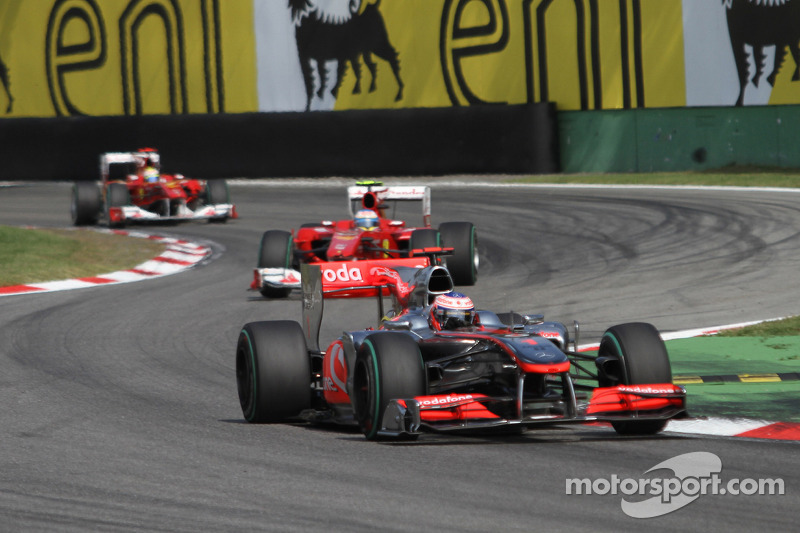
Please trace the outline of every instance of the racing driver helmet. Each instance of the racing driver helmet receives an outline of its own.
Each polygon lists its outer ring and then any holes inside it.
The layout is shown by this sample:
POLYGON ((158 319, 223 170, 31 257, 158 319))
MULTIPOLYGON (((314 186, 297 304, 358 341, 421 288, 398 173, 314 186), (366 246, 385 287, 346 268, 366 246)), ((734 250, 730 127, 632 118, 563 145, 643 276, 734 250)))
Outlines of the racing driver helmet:
POLYGON ((151 166, 149 166, 144 169, 143 173, 143 177, 146 182, 151 183, 157 182, 159 179, 159 173, 157 169, 151 166))
POLYGON ((471 299, 462 293, 452 291, 436 297, 431 307, 430 314, 432 327, 437 330, 448 330, 473 325, 476 315, 474 304, 471 299))
POLYGON ((368 210, 359 210, 355 215, 355 224, 356 228, 366 231, 373 231, 378 228, 380 223, 378 215, 372 210, 368 210))

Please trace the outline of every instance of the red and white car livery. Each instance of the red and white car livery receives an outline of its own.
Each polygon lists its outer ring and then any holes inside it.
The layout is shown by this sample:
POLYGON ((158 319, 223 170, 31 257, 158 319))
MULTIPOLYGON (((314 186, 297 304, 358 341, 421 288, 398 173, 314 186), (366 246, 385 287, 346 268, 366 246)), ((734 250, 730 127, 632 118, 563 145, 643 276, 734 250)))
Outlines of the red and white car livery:
POLYGON ((630 323, 613 326, 605 332, 597 354, 580 353, 565 324, 543 320, 543 316, 478 310, 472 326, 442 331, 430 326, 429 305, 433 299, 454 289, 448 270, 440 266, 393 265, 365 260, 351 273, 352 262, 330 264, 324 275, 320 265, 302 266, 303 311, 302 324, 291 321, 252 322, 242 328, 236 350, 237 383, 243 415, 250 422, 276 422, 300 418, 311 421, 358 425, 368 439, 415 436, 426 430, 447 432, 515 427, 522 429, 538 425, 607 421, 621 434, 651 434, 659 432, 670 418, 686 416, 685 389, 673 384, 668 354, 658 331, 648 323, 630 323), (323 298, 374 296, 379 303, 379 327, 344 333, 321 350, 319 340, 323 298), (384 311, 384 295, 391 297, 391 310, 384 311))
POLYGON ((80 181, 74 183, 72 191, 71 215, 74 225, 94 224, 104 218, 110 227, 121 227, 128 223, 165 221, 205 220, 224 222, 231 218, 237 218, 236 206, 231 203, 226 181, 221 179, 209 180, 190 179, 180 174, 162 174, 160 167, 160 154, 152 148, 143 148, 133 152, 111 152, 100 155, 100 182, 80 181))
POLYGON ((324 265, 329 262, 412 258, 414 250, 446 247, 450 249, 449 255, 441 262, 446 263, 456 283, 463 285, 473 285, 477 280, 479 261, 476 229, 471 222, 444 222, 437 228, 431 227, 431 192, 428 186, 385 186, 377 182, 360 182, 363 184, 349 187, 347 192, 349 219, 308 223, 293 231, 268 230, 262 236, 251 288, 270 298, 287 297, 291 290, 300 288, 300 264, 320 264, 326 272, 324 265), (388 212, 402 202, 420 202, 422 206, 422 226, 411 227, 388 212), (360 213, 370 214, 372 221, 369 226, 359 224, 360 213))

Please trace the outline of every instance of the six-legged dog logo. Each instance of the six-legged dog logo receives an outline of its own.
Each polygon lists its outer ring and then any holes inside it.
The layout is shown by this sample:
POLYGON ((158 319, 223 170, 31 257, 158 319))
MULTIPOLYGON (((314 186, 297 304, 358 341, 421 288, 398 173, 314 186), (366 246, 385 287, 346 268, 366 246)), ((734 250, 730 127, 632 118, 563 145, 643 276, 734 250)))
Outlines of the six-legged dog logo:
POLYGON ((370 93, 376 90, 377 65, 371 56, 376 56, 389 63, 398 85, 395 102, 403 98, 403 83, 401 79, 398 53, 391 44, 383 17, 379 9, 380 0, 289 0, 302 73, 305 84, 307 97, 306 110, 310 109, 315 95, 319 98, 324 98, 326 89, 336 98, 349 62, 356 78, 353 94, 361 93, 361 59, 368 68, 372 77, 369 89, 370 93), (329 82, 326 67, 327 61, 337 61, 336 79, 331 86, 329 82))
POLYGON ((743 106, 746 86, 751 82, 756 88, 763 80, 765 72, 770 72, 765 79, 770 86, 774 86, 777 75, 784 61, 790 53, 795 63, 792 81, 800 81, 800 0, 721 0, 725 6, 729 34, 739 80, 740 88, 736 106, 743 106), (766 47, 775 47, 773 64, 770 68, 767 64, 766 47), (748 47, 752 49, 752 62, 754 66, 754 73, 750 76, 748 47))

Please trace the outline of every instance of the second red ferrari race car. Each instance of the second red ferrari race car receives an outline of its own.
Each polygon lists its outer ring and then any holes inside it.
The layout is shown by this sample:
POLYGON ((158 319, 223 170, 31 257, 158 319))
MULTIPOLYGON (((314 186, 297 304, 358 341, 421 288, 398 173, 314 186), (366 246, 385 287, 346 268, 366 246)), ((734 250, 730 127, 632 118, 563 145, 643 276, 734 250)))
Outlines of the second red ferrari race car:
POLYGON ((144 148, 134 152, 113 152, 100 155, 100 182, 80 181, 74 183, 72 191, 71 214, 74 225, 96 224, 103 217, 110 227, 122 227, 127 223, 138 222, 204 220, 224 222, 231 218, 237 218, 236 207, 231 203, 226 181, 221 179, 209 180, 189 179, 180 174, 162 174, 160 170, 160 154, 152 148, 144 148))
POLYGON ((443 247, 452 249, 442 262, 446 265, 457 285, 474 285, 478 276, 479 260, 476 229, 471 222, 444 222, 434 229, 431 225, 431 192, 428 186, 385 186, 378 182, 368 181, 347 188, 349 219, 334 221, 329 220, 304 224, 296 231, 269 230, 263 234, 260 244, 257 265, 250 288, 260 291, 264 297, 279 298, 288 296, 292 289, 300 288, 300 275, 299 268, 301 264, 318 264, 334 261, 346 261, 372 259, 395 259, 412 257, 414 250, 443 247), (395 215, 398 202, 422 202, 422 226, 410 228, 405 222, 389 215, 395 215))
POLYGON ((383 260, 303 265, 303 326, 293 320, 250 322, 241 329, 236 350, 236 375, 240 403, 245 420, 254 423, 273 423, 299 419, 359 426, 367 439, 414 438, 424 431, 455 432, 465 431, 520 430, 541 425, 606 421, 620 434, 654 434, 663 429, 668 419, 686 415, 685 390, 673 384, 668 352, 657 330, 648 323, 627 323, 613 326, 604 333, 597 355, 578 352, 577 321, 573 339, 563 323, 545 321, 542 316, 476 310, 468 297, 456 292, 448 271, 439 265, 415 265, 412 258, 404 265, 383 260), (318 341, 324 298, 376 296, 379 304, 380 327, 342 333, 322 351, 318 341), (392 310, 384 317, 382 294, 391 294, 392 310), (345 281, 336 273, 348 273, 345 281))

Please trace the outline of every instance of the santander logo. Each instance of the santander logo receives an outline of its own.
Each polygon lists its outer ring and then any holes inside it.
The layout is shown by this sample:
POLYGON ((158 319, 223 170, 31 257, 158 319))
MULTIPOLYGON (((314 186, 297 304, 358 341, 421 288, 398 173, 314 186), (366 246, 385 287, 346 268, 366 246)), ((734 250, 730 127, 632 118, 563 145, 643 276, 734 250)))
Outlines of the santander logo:
POLYGON ((343 265, 337 269, 331 268, 322 270, 322 275, 327 282, 338 282, 363 281, 363 276, 361 270, 357 267, 352 267, 348 269, 346 265, 343 265))

